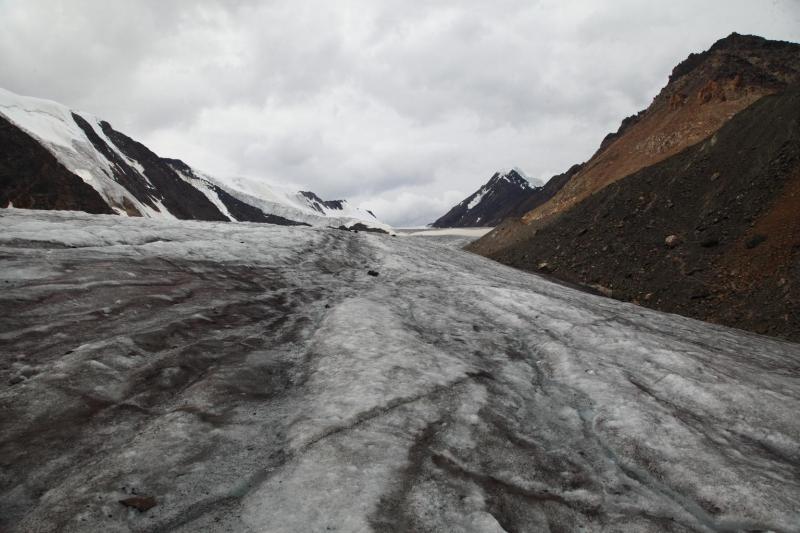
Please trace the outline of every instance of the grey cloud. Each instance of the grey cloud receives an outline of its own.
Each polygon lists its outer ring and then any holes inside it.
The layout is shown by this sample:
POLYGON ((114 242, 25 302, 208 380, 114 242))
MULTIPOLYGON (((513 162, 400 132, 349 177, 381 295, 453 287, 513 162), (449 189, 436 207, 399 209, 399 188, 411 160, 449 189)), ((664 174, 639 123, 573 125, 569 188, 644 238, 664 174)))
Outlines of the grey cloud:
POLYGON ((646 106, 679 60, 733 31, 800 41, 800 4, 793 0, 767 2, 674 0, 668 3, 619 0, 615 2, 531 0, 406 2, 401 0, 213 1, 0 0, 0 86, 21 93, 53 99, 99 115, 164 155, 175 156, 218 176, 240 175, 299 184, 328 197, 349 197, 372 208, 392 224, 430 222, 479 186, 499 167, 519 166, 535 177, 545 179, 590 156, 605 134, 616 128, 622 118, 646 106))

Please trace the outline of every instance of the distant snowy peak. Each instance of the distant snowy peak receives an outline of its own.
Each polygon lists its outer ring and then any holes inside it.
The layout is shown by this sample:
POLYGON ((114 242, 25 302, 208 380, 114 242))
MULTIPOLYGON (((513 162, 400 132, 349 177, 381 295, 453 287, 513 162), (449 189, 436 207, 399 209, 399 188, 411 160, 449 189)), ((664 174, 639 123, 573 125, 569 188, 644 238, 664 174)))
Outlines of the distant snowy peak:
POLYGON ((512 167, 514 168, 501 170, 494 174, 488 183, 505 181, 517 185, 523 189, 529 189, 543 186, 543 183, 538 180, 531 178, 518 167, 512 167))
POLYGON ((303 197, 310 207, 316 211, 327 216, 336 216, 349 215, 364 220, 368 220, 377 219, 371 211, 358 208, 351 207, 347 200, 333 200, 325 201, 311 191, 299 191, 299 195, 303 197))
POLYGON ((528 180, 521 171, 514 169, 502 170, 495 173, 490 180, 471 196, 461 202, 462 205, 466 204, 468 210, 474 209, 484 201, 490 202, 494 200, 494 196, 502 193, 509 188, 514 189, 515 187, 523 191, 529 190, 533 188, 528 180))
POLYGON ((514 207, 527 199, 543 186, 537 181, 532 180, 521 170, 517 168, 512 168, 495 172, 485 185, 454 207, 445 215, 432 224, 435 227, 487 227, 496 225, 508 216, 515 214, 514 207))
POLYGON ((510 190, 518 189, 521 191, 527 191, 533 188, 528 180, 521 172, 516 169, 502 170, 495 173, 490 180, 471 196, 461 202, 462 205, 466 205, 467 210, 473 210, 479 207, 483 203, 496 203, 497 197, 505 194, 510 190))
POLYGON ((86 113, 78 113, 59 103, 19 95, 0 88, 0 146, 9 155, 0 161, 0 205, 44 209, 61 209, 157 218, 260 222, 288 225, 340 226, 351 227, 357 224, 390 232, 389 226, 378 221, 371 212, 350 206, 345 200, 325 201, 312 192, 291 190, 254 180, 241 179, 217 180, 193 168, 180 160, 159 157, 144 145, 113 129, 110 124, 86 113))
POLYGON ((298 191, 289 187, 277 185, 242 177, 229 178, 224 181, 206 177, 218 186, 224 188, 237 199, 277 215, 312 225, 321 225, 337 227, 344 226, 348 228, 359 224, 391 233, 393 229, 388 225, 379 221, 371 211, 352 206, 345 200, 325 201, 311 191, 298 191))

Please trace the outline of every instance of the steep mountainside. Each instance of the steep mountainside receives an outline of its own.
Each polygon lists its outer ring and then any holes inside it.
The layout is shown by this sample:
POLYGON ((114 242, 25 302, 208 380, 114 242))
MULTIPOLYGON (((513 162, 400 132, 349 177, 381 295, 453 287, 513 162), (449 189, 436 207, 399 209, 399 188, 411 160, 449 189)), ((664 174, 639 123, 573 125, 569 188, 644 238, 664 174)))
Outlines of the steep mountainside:
POLYGON ((0 205, 34 209, 78 210, 96 214, 103 213, 110 214, 114 212, 96 191, 79 177, 69 171, 47 150, 35 140, 6 119, 0 115, 0 205))
POLYGON ((601 291, 654 308, 800 341, 800 89, 794 89, 763 98, 737 115, 711 137, 659 163, 637 171, 583 200, 545 225, 509 223, 500 229, 513 236, 485 237, 470 248, 512 266, 549 273, 567 281, 598 286, 601 291))
POLYGON ((490 180, 474 193, 455 206, 447 213, 432 224, 433 227, 441 228, 454 227, 494 227, 507 217, 518 217, 553 196, 564 182, 563 175, 554 177, 545 185, 539 185, 531 180, 519 168, 495 173, 490 180))
POLYGON ((382 230, 391 229, 378 221, 372 213, 351 207, 343 200, 324 202, 315 195, 263 184, 247 187, 226 185, 193 169, 181 161, 159 157, 144 145, 113 129, 109 123, 85 113, 77 113, 55 102, 22 96, 0 89, 0 118, 4 143, 0 144, 0 205, 44 209, 72 209, 134 216, 221 221, 233 220, 291 225, 299 224, 349 227, 359 224, 382 230))
POLYGON ((708 51, 691 55, 673 70, 666 85, 646 110, 624 120, 618 131, 606 137, 598 150, 579 172, 549 201, 525 215, 525 222, 542 219, 564 211, 600 189, 638 170, 659 162, 708 137, 737 113, 765 95, 775 93, 800 80, 800 44, 767 40, 760 37, 741 35, 734 33, 714 44, 708 51))

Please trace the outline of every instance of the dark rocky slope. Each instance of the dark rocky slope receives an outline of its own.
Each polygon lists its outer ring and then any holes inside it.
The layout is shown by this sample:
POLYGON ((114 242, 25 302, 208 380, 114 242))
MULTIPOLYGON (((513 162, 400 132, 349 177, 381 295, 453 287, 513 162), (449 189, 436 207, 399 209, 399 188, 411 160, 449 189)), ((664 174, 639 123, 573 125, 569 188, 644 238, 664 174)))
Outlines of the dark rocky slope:
POLYGON ((95 190, 78 176, 69 171, 48 151, 26 133, 0 115, 0 208, 12 205, 17 208, 40 209, 76 210, 97 214, 113 214, 112 210, 95 190))
POLYGON ((164 158, 159 159, 174 170, 180 172, 194 180, 201 181, 211 190, 215 193, 228 211, 237 221, 248 222, 268 223, 280 225, 293 226, 309 226, 309 224, 295 221, 276 215, 269 213, 265 213, 256 207, 246 203, 233 196, 224 189, 213 183, 197 175, 195 171, 188 165, 180 159, 164 158))
POLYGON ((451 209, 444 215, 430 225, 439 228, 454 227, 490 227, 496 225, 498 221, 514 212, 514 207, 531 194, 535 190, 523 176, 515 170, 505 172, 497 172, 480 188, 451 209))
MULTIPOLYGON (((106 143, 83 117, 73 112, 72 118, 85 134, 96 150, 102 154, 111 163, 110 167, 114 180, 121 185, 140 202, 155 210, 160 211, 157 202, 162 199, 140 173, 133 169, 129 163, 123 159, 121 155, 106 143)), ((142 216, 141 212, 132 204, 124 208, 129 216, 142 216)))
POLYGON ((504 245, 477 242, 470 248, 506 264, 525 269, 543 271, 566 281, 599 286, 615 298, 726 325, 800 341, 800 90, 794 89, 779 95, 765 97, 740 113, 713 136, 660 163, 641 170, 592 195, 542 228, 517 222, 508 224, 526 227, 504 245))
POLYGON ((166 162, 142 144, 113 129, 108 122, 102 122, 101 126, 105 134, 125 155, 138 162, 144 167, 144 174, 156 189, 157 197, 169 211, 178 219, 192 219, 212 221, 228 221, 227 217, 201 192, 180 178, 166 162))
POLYGON ((436 220, 431 226, 439 228, 454 227, 494 227, 509 217, 519 217, 550 199, 569 179, 581 167, 577 164, 566 173, 553 177, 543 186, 533 186, 516 170, 495 173, 490 180, 477 191, 455 206, 443 216, 436 220))
POLYGON ((564 173, 554 176, 547 181, 544 186, 536 188, 533 192, 521 201, 504 217, 497 221, 499 223, 508 218, 514 218, 535 209, 539 206, 544 204, 558 193, 584 166, 584 164, 575 164, 564 173))
POLYGON ((313 192, 309 191, 300 191, 298 192, 308 200, 311 207, 321 213, 324 213, 324 209, 337 209, 342 210, 344 201, 340 200, 335 200, 325 201, 313 192))

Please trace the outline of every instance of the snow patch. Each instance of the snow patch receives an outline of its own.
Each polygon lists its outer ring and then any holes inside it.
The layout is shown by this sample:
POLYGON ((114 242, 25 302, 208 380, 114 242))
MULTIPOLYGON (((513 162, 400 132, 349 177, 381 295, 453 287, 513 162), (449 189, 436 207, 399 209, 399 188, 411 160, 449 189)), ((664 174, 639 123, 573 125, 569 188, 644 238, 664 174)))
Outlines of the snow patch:
POLYGON ((488 189, 482 188, 469 203, 467 206, 467 209, 470 210, 477 206, 481 202, 483 198, 489 191, 488 189))

